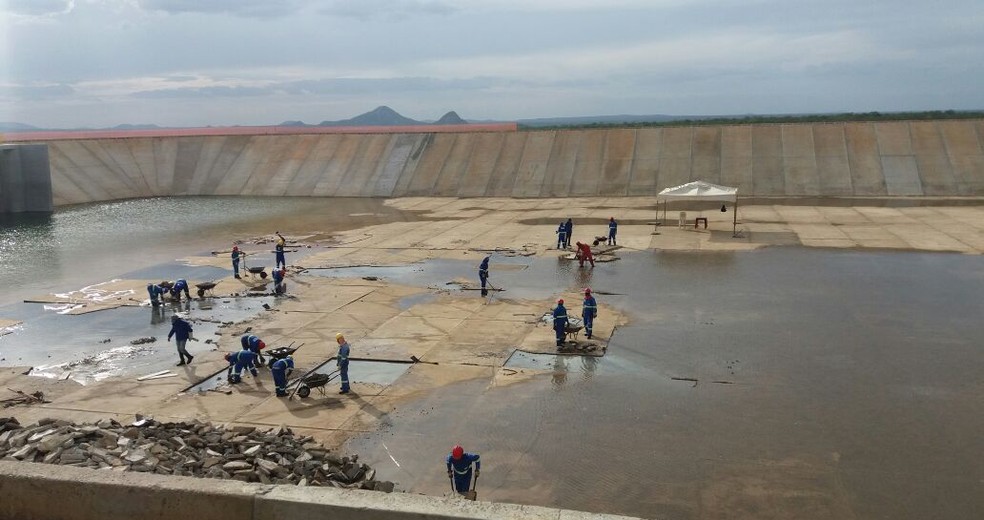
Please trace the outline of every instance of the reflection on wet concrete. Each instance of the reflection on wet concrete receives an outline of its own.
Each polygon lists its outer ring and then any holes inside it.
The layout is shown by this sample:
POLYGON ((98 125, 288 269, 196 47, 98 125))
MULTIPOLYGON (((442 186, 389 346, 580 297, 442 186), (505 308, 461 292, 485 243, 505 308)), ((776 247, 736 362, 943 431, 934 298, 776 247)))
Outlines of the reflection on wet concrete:
MULTIPOLYGON (((974 518, 980 512, 984 416, 980 371, 984 330, 984 268, 977 257, 944 254, 848 252, 783 248, 744 253, 629 253, 615 266, 600 266, 591 273, 591 287, 620 294, 598 298, 602 304, 617 305, 630 313, 632 323, 617 330, 605 357, 587 360, 550 355, 525 362, 542 373, 521 384, 490 386, 488 379, 456 384, 403 404, 385 419, 382 431, 357 437, 346 446, 407 491, 441 495, 446 484, 441 458, 455 442, 483 455, 481 498, 661 518, 873 518, 974 518)), ((499 275, 511 292, 580 287, 582 282, 552 259, 540 258, 528 269, 499 275)))

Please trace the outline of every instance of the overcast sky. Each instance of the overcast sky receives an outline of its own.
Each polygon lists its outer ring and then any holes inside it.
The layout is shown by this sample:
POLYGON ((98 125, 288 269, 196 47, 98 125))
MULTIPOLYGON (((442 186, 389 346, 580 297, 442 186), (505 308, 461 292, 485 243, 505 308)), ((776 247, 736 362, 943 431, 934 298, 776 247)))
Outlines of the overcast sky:
POLYGON ((346 119, 384 104, 413 119, 434 120, 451 109, 467 120, 510 120, 543 117, 624 114, 719 115, 967 109, 984 109, 984 0, 311 0, 0 0, 0 119, 51 128, 146 123, 173 126, 269 125, 292 119, 310 123, 346 119))

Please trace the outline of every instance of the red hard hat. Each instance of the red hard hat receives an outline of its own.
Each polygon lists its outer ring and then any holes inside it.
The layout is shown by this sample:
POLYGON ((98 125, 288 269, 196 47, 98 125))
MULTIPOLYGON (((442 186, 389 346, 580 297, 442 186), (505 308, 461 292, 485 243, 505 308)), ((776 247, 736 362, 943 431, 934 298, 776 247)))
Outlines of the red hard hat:
POLYGON ((455 445, 452 449, 451 453, 453 459, 457 460, 461 459, 464 453, 464 452, 463 448, 459 445, 455 445))
POLYGON ((227 361, 229 361, 233 355, 232 353, 227 353, 224 355, 224 359, 227 361))
POLYGON ((258 349, 262 350, 263 349, 267 346, 266 345, 261 339, 258 343, 258 349))
POLYGON ((564 302, 564 300, 562 299, 558 299, 557 303, 559 304, 563 304, 564 302))
POLYGON ((587 294, 590 294, 591 293, 591 289, 590 288, 586 288, 584 292, 587 294))

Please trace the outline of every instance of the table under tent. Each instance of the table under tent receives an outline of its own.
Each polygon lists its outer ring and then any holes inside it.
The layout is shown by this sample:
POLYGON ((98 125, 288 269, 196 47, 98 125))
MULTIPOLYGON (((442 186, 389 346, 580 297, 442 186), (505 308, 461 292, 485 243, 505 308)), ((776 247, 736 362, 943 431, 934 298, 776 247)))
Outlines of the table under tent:
MULTIPOLYGON (((723 202, 722 211, 726 211, 726 205, 729 201, 733 206, 733 236, 737 236, 737 212, 738 208, 737 193, 738 188, 717 185, 703 181, 694 181, 678 186, 664 189, 657 195, 657 209, 659 203, 663 202, 663 220, 666 221, 667 204, 672 201, 696 201, 723 202)), ((700 217, 704 219, 705 229, 707 225, 706 218, 700 217)))

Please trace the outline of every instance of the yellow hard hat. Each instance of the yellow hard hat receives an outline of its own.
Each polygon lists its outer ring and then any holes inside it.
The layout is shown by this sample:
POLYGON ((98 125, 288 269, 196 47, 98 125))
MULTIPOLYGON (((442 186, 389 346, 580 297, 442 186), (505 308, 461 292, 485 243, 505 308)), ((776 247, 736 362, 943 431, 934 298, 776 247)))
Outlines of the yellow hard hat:
POLYGON ((336 333, 336 340, 340 339, 344 339, 344 335, 343 334, 339 332, 340 333, 336 333))

